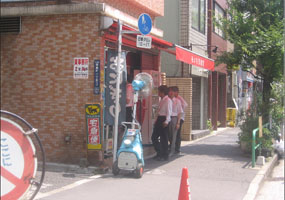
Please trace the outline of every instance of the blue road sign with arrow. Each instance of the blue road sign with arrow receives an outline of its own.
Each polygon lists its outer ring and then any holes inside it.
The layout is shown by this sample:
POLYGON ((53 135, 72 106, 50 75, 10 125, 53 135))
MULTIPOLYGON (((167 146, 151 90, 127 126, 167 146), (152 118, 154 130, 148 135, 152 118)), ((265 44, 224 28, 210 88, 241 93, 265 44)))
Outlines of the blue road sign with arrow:
POLYGON ((150 16, 148 14, 144 13, 142 14, 141 14, 138 20, 138 27, 141 34, 145 35, 149 34, 152 28, 152 20, 150 16))

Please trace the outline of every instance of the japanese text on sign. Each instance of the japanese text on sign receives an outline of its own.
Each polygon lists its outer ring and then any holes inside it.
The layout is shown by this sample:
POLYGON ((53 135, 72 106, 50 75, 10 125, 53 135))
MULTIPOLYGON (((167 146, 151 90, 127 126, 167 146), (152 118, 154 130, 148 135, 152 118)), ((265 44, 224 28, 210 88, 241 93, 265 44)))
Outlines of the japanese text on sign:
POLYGON ((98 95, 99 93, 100 95, 100 60, 95 60, 94 63, 94 94, 98 95))
POLYGON ((205 61, 202 59, 201 58, 192 56, 191 59, 193 63, 193 65, 201 66, 204 67, 205 65, 205 61))
POLYGON ((2 157, 1 162, 1 166, 3 165, 5 167, 7 166, 11 166, 12 165, 11 160, 11 158, 9 149, 9 145, 7 141, 7 138, 1 137, 1 159, 2 157))
POLYGON ((86 127, 87 133, 87 148, 90 149, 100 149, 102 148, 101 139, 103 132, 101 132, 100 127, 101 120, 100 118, 100 114, 101 108, 100 104, 86 104, 85 107, 86 121, 87 129, 86 127))
POLYGON ((74 58, 74 74, 73 72, 74 79, 88 79, 88 73, 89 59, 87 58, 74 58))
MULTIPOLYGON (((106 88, 105 93, 107 94, 105 100, 105 112, 104 123, 110 125, 114 125, 114 120, 116 104, 115 102, 116 96, 117 71, 117 52, 113 50, 108 50, 108 56, 107 67, 105 72, 106 74, 106 81, 105 79, 106 88)), ((124 108, 126 104, 126 81, 127 77, 126 68, 126 56, 125 52, 122 52, 120 62, 120 71, 121 75, 120 84, 119 94, 120 102, 118 106, 119 106, 119 122, 120 124, 123 119, 125 119, 125 114, 126 112, 124 108)))
POLYGON ((88 118, 88 128, 89 134, 88 136, 89 144, 91 144, 95 145, 100 144, 100 140, 99 127, 99 118, 88 118))
POLYGON ((136 43, 137 47, 151 49, 152 39, 152 38, 148 36, 138 35, 137 36, 137 41, 136 43))

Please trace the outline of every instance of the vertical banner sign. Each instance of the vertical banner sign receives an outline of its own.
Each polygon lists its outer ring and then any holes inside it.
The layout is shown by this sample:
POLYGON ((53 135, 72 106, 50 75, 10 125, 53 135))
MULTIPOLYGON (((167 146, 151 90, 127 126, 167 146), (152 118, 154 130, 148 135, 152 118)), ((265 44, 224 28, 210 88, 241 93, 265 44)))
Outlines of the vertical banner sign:
MULTIPOLYGON (((113 50, 108 50, 107 54, 107 67, 105 71, 105 87, 106 85, 105 94, 105 110, 104 123, 108 125, 114 125, 115 110, 116 86, 116 78, 117 58, 118 52, 113 50)), ((125 106, 126 108, 126 83, 127 79, 126 68, 126 53, 122 51, 121 57, 120 68, 121 78, 120 83, 119 100, 120 98, 119 105, 119 123, 120 125, 122 121, 125 121, 126 111, 125 106)))
POLYGON ((101 139, 101 134, 100 123, 101 125, 100 113, 101 109, 100 104, 86 104, 85 107, 86 121, 87 129, 86 127, 87 133, 87 148, 90 149, 100 149, 102 148, 101 139))
POLYGON ((74 79, 88 79, 88 72, 89 60, 86 56, 85 58, 74 58, 74 71, 73 75, 74 79))
POLYGON ((95 95, 99 95, 100 93, 100 60, 95 60, 94 63, 94 93, 95 95))

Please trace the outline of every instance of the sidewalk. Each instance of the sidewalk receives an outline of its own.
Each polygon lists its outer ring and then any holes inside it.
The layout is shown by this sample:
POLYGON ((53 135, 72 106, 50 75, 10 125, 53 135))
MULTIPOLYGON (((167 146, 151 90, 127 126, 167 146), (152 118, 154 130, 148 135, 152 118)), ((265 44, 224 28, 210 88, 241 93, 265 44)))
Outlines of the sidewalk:
POLYGON ((284 198, 284 158, 279 160, 276 166, 273 170, 272 174, 268 177, 267 177, 261 187, 255 200, 268 200, 266 199, 275 200, 283 200, 284 198))
MULTIPOLYGON (((278 162, 278 156, 276 153, 273 157, 268 159, 264 166, 256 165, 255 169, 251 167, 251 162, 248 163, 246 167, 247 168, 254 170, 258 170, 257 174, 251 182, 250 184, 247 192, 243 199, 244 200, 254 200, 256 197, 261 187, 272 171, 274 167, 278 162)), ((211 134, 202 131, 196 133, 195 140, 189 142, 183 141, 181 145, 182 146, 186 146, 192 144, 194 144, 209 137, 216 136, 221 133, 231 130, 235 130, 237 134, 240 130, 237 128, 230 128, 226 127, 228 128, 220 128, 216 131, 212 132, 211 134), (204 132, 206 133, 205 135, 204 132)), ((284 160, 283 163, 284 165, 284 160)))

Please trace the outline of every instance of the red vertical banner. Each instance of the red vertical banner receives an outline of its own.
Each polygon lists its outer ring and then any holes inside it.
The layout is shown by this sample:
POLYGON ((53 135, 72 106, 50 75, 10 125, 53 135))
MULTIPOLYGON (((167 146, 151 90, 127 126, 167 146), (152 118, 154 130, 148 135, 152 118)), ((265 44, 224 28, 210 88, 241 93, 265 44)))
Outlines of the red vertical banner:
POLYGON ((88 138, 89 144, 96 145, 100 144, 100 134, 99 127, 100 129, 99 124, 99 118, 88 118, 88 138))
POLYGON ((102 136, 101 134, 101 130, 100 123, 101 125, 101 120, 100 116, 101 110, 100 104, 86 104, 85 107, 86 122, 87 138, 87 148, 90 149, 102 149, 102 144, 101 140, 102 136))

